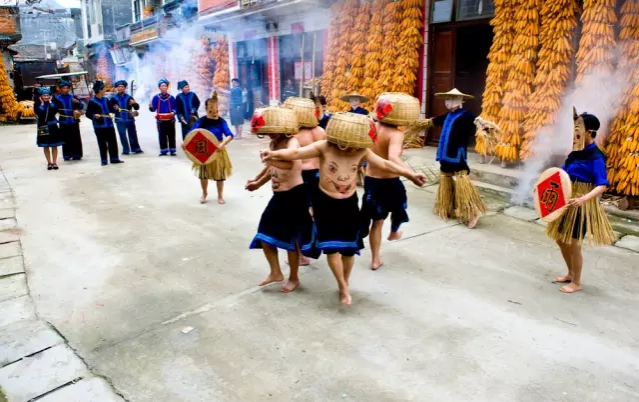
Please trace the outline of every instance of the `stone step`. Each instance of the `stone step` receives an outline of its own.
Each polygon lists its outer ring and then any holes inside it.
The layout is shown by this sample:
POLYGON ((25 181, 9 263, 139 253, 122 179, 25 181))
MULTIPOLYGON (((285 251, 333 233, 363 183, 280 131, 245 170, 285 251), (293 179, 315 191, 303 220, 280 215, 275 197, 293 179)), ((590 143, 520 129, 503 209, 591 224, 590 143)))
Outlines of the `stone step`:
POLYGON ((511 189, 516 189, 519 183, 521 172, 514 169, 505 169, 493 164, 485 164, 473 163, 471 166, 471 171, 470 178, 473 180, 511 189))
POLYGON ((477 188, 480 193, 488 195, 494 197, 496 197, 506 202, 509 202, 515 192, 513 189, 500 186, 475 180, 471 180, 472 184, 477 188))

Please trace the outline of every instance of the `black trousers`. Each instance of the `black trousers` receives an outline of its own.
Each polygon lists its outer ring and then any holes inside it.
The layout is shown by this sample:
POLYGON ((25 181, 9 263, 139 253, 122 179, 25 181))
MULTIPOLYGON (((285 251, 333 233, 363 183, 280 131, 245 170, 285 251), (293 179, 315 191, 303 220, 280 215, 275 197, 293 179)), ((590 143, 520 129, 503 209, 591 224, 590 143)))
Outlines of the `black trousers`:
POLYGON ((119 160, 119 156, 118 143, 117 141, 115 127, 109 127, 107 128, 95 128, 95 131, 98 143, 100 154, 101 160, 103 164, 107 163, 107 152, 111 162, 119 160))
POLYGON ((164 155, 168 154, 169 152, 174 153, 176 152, 176 136, 175 121, 158 121, 157 124, 159 139, 160 153, 164 155))
POLYGON ((63 158, 64 160, 79 159, 83 157, 83 149, 81 136, 80 132, 79 123, 75 123, 71 124, 60 124, 60 133, 64 141, 64 144, 62 148, 63 158))

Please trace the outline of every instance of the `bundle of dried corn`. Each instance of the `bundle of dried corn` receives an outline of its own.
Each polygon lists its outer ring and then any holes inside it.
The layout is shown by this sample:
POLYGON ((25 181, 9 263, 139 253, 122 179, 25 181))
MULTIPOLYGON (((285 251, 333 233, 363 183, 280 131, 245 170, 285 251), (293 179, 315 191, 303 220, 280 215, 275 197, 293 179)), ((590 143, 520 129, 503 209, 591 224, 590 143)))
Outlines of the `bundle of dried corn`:
POLYGON ((229 64, 229 46, 227 38, 223 35, 217 38, 215 49, 215 73, 213 79, 213 86, 218 92, 218 99, 219 115, 226 115, 229 109, 229 101, 230 97, 229 88, 230 81, 229 64))
POLYGON ((560 107, 561 98, 570 78, 572 59, 575 53, 573 42, 577 25, 577 14, 579 10, 579 6, 576 0, 556 0, 545 2, 541 10, 541 30, 540 35, 541 45, 534 84, 535 90, 530 100, 524 123, 524 139, 520 153, 520 157, 523 161, 532 155, 532 148, 535 142, 538 131, 543 126, 554 123, 555 114, 560 107))
POLYGON ((611 72, 613 68, 613 60, 614 56, 613 47, 615 46, 614 31, 614 27, 617 22, 617 17, 615 11, 616 0, 584 0, 583 11, 581 17, 581 21, 583 26, 582 33, 579 44, 579 49, 576 56, 577 70, 577 82, 581 82, 588 73, 601 71, 606 72, 611 72))
POLYGON ((24 110, 17 101, 14 93, 9 83, 3 55, 0 52, 0 110, 5 114, 6 120, 17 120, 24 110))
POLYGON ((348 92, 360 92, 364 79, 364 68, 366 51, 367 35, 370 23, 370 3, 366 0, 364 0, 359 7, 355 21, 355 25, 350 38, 352 45, 352 57, 350 73, 348 79, 348 92))
POLYGON ((423 41, 421 30, 423 26, 423 19, 422 12, 423 2, 419 0, 401 0, 401 17, 399 41, 397 45, 398 56, 395 69, 397 76, 392 89, 395 92, 401 92, 413 95, 416 90, 417 75, 419 67, 419 51, 423 41))
MULTIPOLYGON (((488 58, 490 62, 487 69, 486 84, 482 102, 482 111, 481 116, 488 121, 497 121, 502 105, 503 96, 509 69, 509 64, 511 57, 512 44, 514 37, 514 16, 515 10, 510 1, 504 0, 495 0, 495 16, 490 23, 493 27, 494 37, 489 53, 488 58)), ((479 154, 486 155, 494 153, 495 149, 484 141, 484 135, 478 135, 476 138, 476 144, 475 149, 479 154)))
POLYGON ((348 77, 349 71, 353 57, 352 50, 352 37, 351 33, 354 25, 359 7, 357 0, 346 0, 341 10, 339 31, 340 33, 338 44, 338 52, 336 62, 335 75, 334 73, 331 101, 331 110, 336 111, 341 110, 345 108, 345 104, 339 100, 340 96, 347 92, 348 88, 348 77))
POLYGON ((214 64, 211 57, 211 49, 208 38, 200 38, 200 48, 197 53, 195 66, 194 79, 191 88, 198 96, 204 99, 209 97, 213 78, 214 64))
POLYGON ((400 33, 400 22, 396 19, 399 14, 396 10, 399 8, 398 3, 389 0, 386 3, 383 16, 383 34, 384 38, 382 48, 382 61, 380 69, 380 75, 375 90, 377 96, 383 92, 389 92, 395 76, 395 69, 397 54, 396 43, 400 33))
POLYGON ((339 47, 339 39, 340 35, 339 30, 340 24, 340 19, 341 3, 336 2, 331 6, 330 13, 330 24, 329 26, 327 50, 324 60, 323 69, 323 73, 321 85, 321 92, 326 98, 328 104, 332 104, 336 64, 339 47))
POLYGON ((365 64, 364 68, 365 72, 365 77, 361 89, 361 93, 371 99, 364 107, 368 109, 371 109, 376 96, 379 95, 376 91, 376 84, 380 74, 380 69, 382 58, 382 44, 384 39, 382 22, 386 0, 374 0, 372 4, 372 11, 368 33, 366 49, 365 64))
POLYGON ((105 90, 108 92, 112 92, 112 81, 113 71, 112 64, 109 53, 104 49, 98 53, 96 73, 96 79, 104 82, 105 86, 105 90))
POLYGON ((608 176, 611 186, 617 193, 625 195, 639 196, 639 0, 626 0, 622 6, 620 23, 621 29, 619 37, 622 47, 622 56, 618 68, 621 73, 627 74, 627 81, 630 85, 622 101, 622 108, 620 113, 615 119, 612 125, 607 147, 608 176))
POLYGON ((523 130, 522 128, 528 100, 532 93, 539 43, 539 31, 540 23, 539 12, 542 4, 542 0, 515 0, 515 36, 512 49, 512 56, 509 65, 509 71, 502 108, 499 114, 499 125, 503 133, 499 144, 496 148, 496 155, 503 161, 513 162, 517 160, 522 139, 523 130))

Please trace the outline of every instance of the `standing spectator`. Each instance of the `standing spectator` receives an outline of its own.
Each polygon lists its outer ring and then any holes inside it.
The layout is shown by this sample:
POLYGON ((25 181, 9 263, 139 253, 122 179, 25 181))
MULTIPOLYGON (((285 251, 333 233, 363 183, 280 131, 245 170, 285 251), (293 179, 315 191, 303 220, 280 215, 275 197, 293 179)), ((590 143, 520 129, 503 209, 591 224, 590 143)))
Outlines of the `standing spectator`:
POLYGON ((34 107, 37 117, 37 146, 43 148, 47 164, 47 170, 58 170, 57 160, 58 154, 58 147, 64 145, 59 129, 56 114, 58 111, 55 103, 51 102, 51 92, 49 88, 46 87, 38 89, 39 99, 38 107, 34 107))
POLYGON ((232 78, 232 87, 230 90, 230 101, 229 105, 230 111, 231 125, 235 127, 236 134, 234 139, 241 139, 242 132, 244 120, 245 118, 244 114, 245 108, 243 108, 244 103, 243 102, 242 90, 240 87, 240 81, 236 78, 232 78))
POLYGON ((321 116, 319 124, 320 127, 325 130, 328 123, 332 115, 327 109, 327 102, 325 97, 323 96, 318 96, 319 99, 321 107, 321 116))
POLYGON ((254 104, 254 94, 252 89, 253 85, 252 81, 249 81, 249 83, 246 90, 246 95, 247 99, 246 103, 245 114, 244 116, 246 120, 250 120, 251 119, 254 112, 255 107, 254 104))
POLYGON ((295 88, 292 80, 290 78, 285 81, 285 86, 282 93, 282 102, 286 101, 289 97, 294 97, 299 96, 298 92, 295 88))

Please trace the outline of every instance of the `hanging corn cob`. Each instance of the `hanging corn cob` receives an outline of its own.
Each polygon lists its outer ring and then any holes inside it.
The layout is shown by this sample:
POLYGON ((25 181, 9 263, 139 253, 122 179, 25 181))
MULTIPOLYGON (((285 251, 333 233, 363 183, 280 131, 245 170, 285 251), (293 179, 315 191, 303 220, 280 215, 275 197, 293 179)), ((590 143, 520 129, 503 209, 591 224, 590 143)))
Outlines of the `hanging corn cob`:
POLYGON ((382 50, 382 63, 380 69, 380 74, 375 91, 377 96, 381 93, 390 91, 395 75, 395 69, 397 54, 396 43, 400 33, 400 22, 396 19, 399 14, 397 11, 398 7, 398 3, 392 1, 388 1, 385 6, 383 18, 383 30, 384 40, 382 50))
POLYGON ((215 58, 216 69, 213 79, 213 87, 218 90, 218 99, 219 115, 226 115, 229 109, 229 100, 230 96, 229 87, 230 82, 229 63, 229 46, 227 38, 222 34, 216 41, 215 58))
POLYGON ((209 94, 211 91, 211 86, 213 78, 213 63, 210 56, 211 50, 208 38, 200 38, 200 48, 198 51, 196 59, 195 78, 192 87, 193 91, 200 96, 208 98, 209 94))
POLYGON ((96 79, 104 81, 105 89, 108 93, 112 91, 112 76, 113 70, 111 66, 110 60, 110 56, 107 51, 104 47, 98 54, 97 63, 96 79))
POLYGON ((637 196, 639 195, 639 47, 639 0, 626 0, 622 6, 620 23, 621 29, 619 37, 622 48, 622 55, 618 68, 619 72, 627 74, 627 81, 629 85, 621 104, 621 111, 614 121, 611 128, 611 134, 608 139, 607 149, 608 178, 612 189, 619 194, 637 196))
POLYGON ((330 19, 328 43, 326 47, 327 51, 326 56, 324 60, 322 81, 321 84, 322 93, 326 98, 328 104, 332 104, 333 99, 332 96, 334 85, 335 73, 338 50, 339 50, 339 37, 340 19, 341 3, 337 2, 331 6, 330 13, 330 19))
POLYGON ((532 155, 532 149, 539 129, 543 126, 554 123, 555 114, 560 108, 561 97, 567 85, 571 72, 572 59, 575 53, 573 42, 577 25, 577 14, 579 10, 579 6, 576 0, 556 0, 545 2, 541 10, 541 30, 540 35, 541 45, 534 84, 535 89, 529 103, 529 107, 524 124, 524 138, 520 154, 522 161, 532 155))
POLYGON ((380 74, 380 70, 382 54, 382 46, 384 39, 382 22, 386 0, 374 0, 372 4, 372 11, 367 40, 365 62, 365 76, 362 86, 361 93, 371 99, 364 107, 370 110, 378 93, 376 93, 376 84, 380 74))
POLYGON ((24 110, 16 100, 15 95, 9 83, 3 55, 0 52, 0 111, 5 114, 6 120, 14 121, 18 119, 24 110))
POLYGON ((542 2, 541 0, 515 0, 515 36, 513 44, 511 61, 508 65, 510 69, 506 85, 502 108, 499 114, 499 126, 503 133, 499 144, 496 148, 496 155, 503 161, 513 162, 517 160, 523 132, 522 126, 529 97, 532 93, 539 42, 539 27, 540 23, 539 12, 542 2))
POLYGON ((579 44, 579 49, 576 56, 577 70, 577 83, 581 82, 585 76, 590 73, 598 71, 611 72, 613 68, 613 60, 614 56, 613 47, 615 46, 614 33, 614 26, 617 22, 617 17, 615 13, 615 8, 616 0, 584 0, 583 12, 581 16, 581 21, 583 25, 581 38, 579 44))
POLYGON ((358 8, 357 15, 355 19, 355 25, 350 38, 352 45, 352 58, 350 72, 348 79, 348 92, 357 92, 361 90, 364 78, 364 68, 368 28, 370 24, 370 4, 368 0, 364 0, 358 8))
POLYGON ((419 50, 423 40, 421 33, 423 22, 422 10, 423 2, 419 0, 402 0, 398 9, 401 13, 400 34, 397 46, 397 51, 398 55, 395 68, 398 76, 391 89, 395 92, 401 92, 413 95, 416 90, 417 75, 419 67, 419 50))
POLYGON ((355 18, 358 8, 358 4, 357 0, 346 0, 343 5, 340 16, 340 24, 339 29, 340 35, 338 39, 338 50, 336 62, 335 74, 333 79, 333 83, 330 110, 337 111, 344 109, 345 105, 338 99, 348 90, 348 75, 352 58, 352 48, 351 33, 355 22, 355 18))
MULTIPOLYGON (((514 16, 515 10, 511 1, 505 0, 495 0, 495 16, 490 23, 493 27, 494 36, 492 44, 488 55, 489 63, 487 70, 486 84, 482 101, 482 110, 481 117, 488 121, 497 121, 502 105, 503 96, 509 69, 509 62, 511 58, 512 43, 514 38, 514 16)), ((475 149, 477 153, 484 155, 494 154, 495 150, 494 146, 489 146, 484 139, 483 130, 476 137, 476 144, 475 149)))

